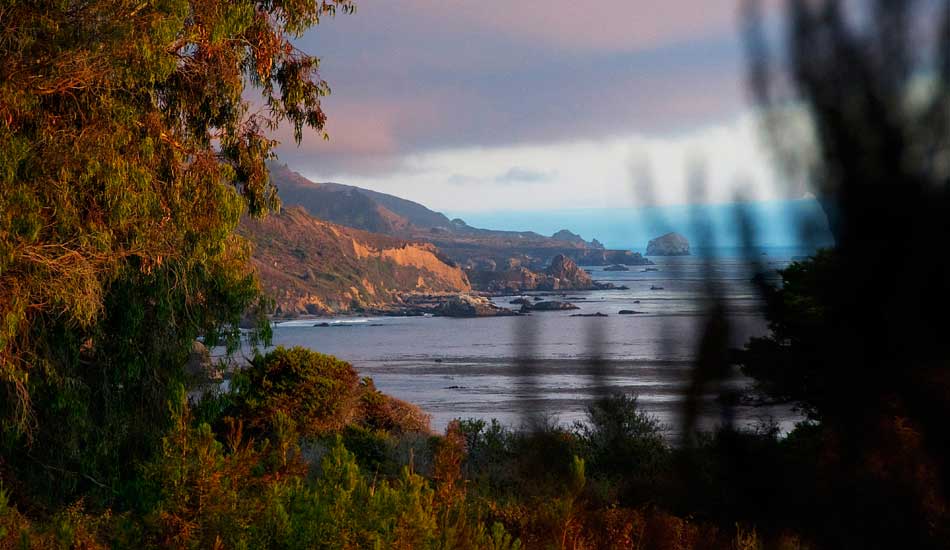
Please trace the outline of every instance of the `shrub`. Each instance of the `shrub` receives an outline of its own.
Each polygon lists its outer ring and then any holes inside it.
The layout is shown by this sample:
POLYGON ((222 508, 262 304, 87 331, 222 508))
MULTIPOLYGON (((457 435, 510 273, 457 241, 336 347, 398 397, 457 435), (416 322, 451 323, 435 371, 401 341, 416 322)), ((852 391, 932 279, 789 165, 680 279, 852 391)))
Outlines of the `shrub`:
POLYGON ((71 548, 86 550, 98 550, 108 548, 104 541, 103 533, 113 524, 113 517, 109 511, 96 515, 88 514, 84 508, 84 502, 80 500, 58 511, 44 523, 33 525, 17 510, 9 502, 9 495, 0 486, 0 548, 58 549, 71 548))
POLYGON ((374 430, 358 425, 349 425, 342 431, 342 442, 347 449, 352 452, 361 468, 373 474, 379 474, 390 476, 399 474, 402 465, 396 462, 393 449, 395 445, 394 439, 383 431, 374 430))
POLYGON ((493 418, 490 423, 476 419, 459 420, 458 429, 464 439, 467 453, 464 469, 467 477, 477 480, 479 485, 488 488, 499 488, 510 484, 512 475, 510 464, 514 456, 512 441, 514 434, 493 418))
POLYGON ((381 393, 376 388, 371 378, 366 377, 361 380, 360 386, 359 409, 359 422, 370 429, 381 430, 394 434, 421 432, 427 433, 431 432, 429 416, 417 406, 381 393))
POLYGON ((0 548, 13 548, 25 537, 30 524, 25 517, 10 503, 9 494, 5 488, 0 483, 0 548))
POLYGON ((589 405, 587 411, 588 424, 575 423, 575 430, 589 458, 592 473, 614 478, 649 480, 655 478, 668 465, 670 450, 662 434, 662 428, 659 422, 639 409, 636 398, 623 394, 616 394, 596 401, 589 405))
POLYGON ((279 412, 290 415, 295 419, 302 436, 314 436, 341 430, 356 417, 358 377, 351 365, 334 357, 317 353, 300 347, 290 348, 279 347, 267 354, 255 356, 250 365, 237 379, 236 384, 243 406, 243 414, 251 428, 265 431, 272 417, 279 412))
POLYGON ((369 481, 359 468, 355 455, 346 449, 341 438, 336 438, 322 462, 320 478, 313 484, 298 483, 286 494, 281 497, 282 524, 288 526, 280 531, 281 538, 269 543, 287 548, 489 548, 501 550, 516 550, 520 545, 497 524, 490 528, 460 501, 446 503, 439 499, 430 482, 406 466, 396 480, 369 481))

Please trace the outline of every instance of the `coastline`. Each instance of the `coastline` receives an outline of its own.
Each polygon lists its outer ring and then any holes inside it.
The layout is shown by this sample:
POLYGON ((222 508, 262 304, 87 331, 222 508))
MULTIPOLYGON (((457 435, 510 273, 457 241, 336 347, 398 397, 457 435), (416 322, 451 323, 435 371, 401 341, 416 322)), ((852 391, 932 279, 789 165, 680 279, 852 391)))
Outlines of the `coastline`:
MULTIPOLYGON (((618 391, 638 394, 646 411, 659 417, 673 436, 679 429, 678 413, 691 372, 697 340, 710 303, 703 276, 705 257, 662 258, 652 270, 607 271, 598 266, 585 266, 597 280, 627 289, 475 292, 498 306, 518 308, 509 302, 521 296, 571 302, 578 310, 558 310, 494 318, 453 318, 432 312, 410 315, 394 310, 373 310, 273 319, 275 345, 301 345, 351 362, 361 375, 373 377, 381 391, 418 405, 433 417, 433 427, 442 427, 455 417, 496 418, 512 427, 520 423, 526 407, 541 414, 558 416, 563 424, 583 419, 584 408, 596 395, 618 391), (530 372, 538 392, 528 391, 520 357, 532 357, 530 372), (591 358, 596 356, 608 374, 604 385, 593 379, 591 358)), ((760 298, 747 277, 748 263, 740 257, 714 260, 716 283, 722 285, 724 303, 735 328, 730 346, 740 347, 750 338, 767 333, 760 298)), ((733 398, 735 421, 748 426, 760 425, 770 416, 786 431, 802 418, 788 406, 733 398)), ((703 422, 710 426, 720 421, 722 407, 717 394, 702 397, 703 422)), ((732 383, 751 389, 751 380, 738 375, 732 383)), ((772 256, 778 268, 786 262, 772 256)))

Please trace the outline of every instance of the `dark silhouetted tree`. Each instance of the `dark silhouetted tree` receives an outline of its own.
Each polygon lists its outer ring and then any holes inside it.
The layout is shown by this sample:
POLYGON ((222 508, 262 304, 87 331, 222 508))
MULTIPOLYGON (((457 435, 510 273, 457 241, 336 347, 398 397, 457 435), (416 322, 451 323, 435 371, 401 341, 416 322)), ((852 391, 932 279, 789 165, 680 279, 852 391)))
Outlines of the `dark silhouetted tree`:
POLYGON ((788 71, 773 64, 756 2, 749 2, 748 44, 752 55, 752 86, 764 112, 769 137, 781 163, 793 174, 807 176, 824 208, 836 242, 835 248, 783 271, 784 287, 769 292, 771 337, 751 342, 744 359, 746 371, 762 380, 769 391, 801 402, 823 427, 821 479, 816 480, 819 509, 835 516, 811 524, 820 541, 832 548, 857 544, 867 547, 942 547, 950 533, 947 510, 950 435, 943 424, 950 413, 950 351, 946 339, 950 301, 950 259, 943 251, 950 236, 950 132, 950 4, 894 0, 857 3, 793 0, 786 2, 788 71), (809 139, 795 140, 803 128, 809 139))

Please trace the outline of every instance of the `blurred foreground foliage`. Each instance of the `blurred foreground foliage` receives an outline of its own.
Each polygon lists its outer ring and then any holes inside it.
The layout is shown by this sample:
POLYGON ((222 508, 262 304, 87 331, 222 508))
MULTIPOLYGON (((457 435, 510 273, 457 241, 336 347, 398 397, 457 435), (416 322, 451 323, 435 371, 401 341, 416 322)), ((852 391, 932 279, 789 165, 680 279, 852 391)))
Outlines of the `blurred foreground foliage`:
POLYGON ((251 366, 234 380, 233 391, 208 390, 195 401, 181 387, 167 404, 171 422, 160 441, 160 452, 137 467, 134 505, 122 510, 99 506, 83 498, 44 514, 18 506, 29 504, 7 486, 0 489, 0 547, 49 548, 493 548, 760 548, 773 543, 786 548, 801 548, 801 541, 785 524, 769 525, 768 520, 782 513, 738 498, 749 485, 766 492, 787 490, 796 480, 771 476, 777 467, 791 474, 783 447, 797 445, 770 432, 718 434, 693 450, 675 450, 664 442, 657 422, 640 412, 633 397, 617 395, 591 405, 588 422, 569 427, 544 422, 519 431, 477 420, 453 421, 443 436, 433 435, 421 410, 379 393, 369 380, 359 381, 349 363, 299 348, 277 350, 254 358, 251 366), (737 439, 770 460, 735 468, 722 440, 737 439), (680 479, 678 463, 688 462, 695 479, 680 479), (299 402, 328 404, 301 408, 299 402))

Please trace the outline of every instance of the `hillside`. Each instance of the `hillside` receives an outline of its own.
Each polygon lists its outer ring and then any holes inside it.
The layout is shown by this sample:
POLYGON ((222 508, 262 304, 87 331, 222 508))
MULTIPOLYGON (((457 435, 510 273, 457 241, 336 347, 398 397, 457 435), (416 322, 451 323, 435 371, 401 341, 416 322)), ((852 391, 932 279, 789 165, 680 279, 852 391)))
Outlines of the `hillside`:
POLYGON ((349 227, 401 237, 421 235, 425 237, 442 234, 472 237, 537 241, 552 240, 534 232, 514 232, 489 230, 470 227, 461 219, 450 220, 443 214, 432 210, 418 203, 387 194, 358 187, 329 182, 314 182, 289 169, 286 165, 272 163, 270 167, 272 180, 278 188, 283 204, 290 206, 301 206, 314 217, 349 227))
POLYGON ((401 302, 406 294, 416 293, 465 292, 471 289, 467 276, 460 268, 445 260, 432 244, 408 241, 341 226, 316 219, 299 207, 291 207, 262 220, 244 219, 238 232, 254 243, 253 262, 259 273, 265 291, 277 300, 277 315, 318 314, 378 308, 401 302))
POLYGON ((405 217, 397 214, 383 205, 361 189, 332 183, 315 183, 284 167, 271 165, 271 178, 278 188, 282 203, 286 206, 302 206, 312 217, 357 229, 389 235, 404 234, 411 222, 405 217))
POLYGON ((341 225, 412 241, 425 241, 436 245, 446 256, 466 269, 487 271, 521 269, 544 270, 557 255, 563 255, 582 265, 600 265, 619 264, 638 265, 651 263, 639 254, 624 250, 605 250, 596 239, 589 242, 567 230, 562 230, 549 237, 533 232, 501 231, 471 227, 460 219, 449 220, 446 216, 417 203, 387 194, 335 183, 314 183, 283 165, 271 164, 271 178, 278 188, 284 206, 301 206, 312 216, 341 225))

